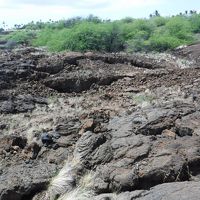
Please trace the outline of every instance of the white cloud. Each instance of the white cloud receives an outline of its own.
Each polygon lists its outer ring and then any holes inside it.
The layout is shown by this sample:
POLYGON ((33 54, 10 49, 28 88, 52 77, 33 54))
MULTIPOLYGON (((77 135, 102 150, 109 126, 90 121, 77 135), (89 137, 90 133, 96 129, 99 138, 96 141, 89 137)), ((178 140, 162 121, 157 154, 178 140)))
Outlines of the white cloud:
POLYGON ((76 1, 70 0, 0 0, 0 7, 17 6, 31 5, 44 6, 60 6, 71 7, 80 8, 84 8, 89 7, 87 8, 95 7, 99 7, 106 6, 106 4, 110 1, 104 0, 95 0, 97 1, 89 0, 80 0, 76 1))
POLYGON ((109 6, 108 6, 104 9, 109 10, 118 11, 118 10, 122 11, 123 9, 126 13, 127 10, 133 9, 134 12, 134 9, 138 9, 150 7, 150 6, 161 5, 166 0, 109 0, 109 6))
POLYGON ((120 1, 122 0, 114 0, 116 1, 109 0, 112 2, 112 6, 121 7, 121 8, 124 7, 122 8, 127 7, 136 7, 156 5, 161 3, 163 1, 161 0, 126 0, 120 1))
POLYGON ((77 16, 86 16, 90 14, 93 14, 103 18, 119 19, 119 18, 128 16, 137 17, 140 9, 140 16, 148 16, 148 12, 152 12, 153 10, 149 11, 153 6, 162 4, 164 0, 0 0, 0 24, 2 20, 3 21, 10 25, 29 22, 33 20, 35 21, 40 19, 45 21, 49 19, 55 20, 77 16), (148 8, 149 10, 146 11, 144 10, 148 8))
POLYGON ((51 6, 49 5, 57 6, 61 6, 79 8, 88 8, 92 7, 98 9, 98 8, 115 6, 119 7, 120 6, 144 6, 156 4, 158 4, 163 0, 73 0, 75 1, 71 0, 0 0, 0 7, 18 6, 27 5, 46 6, 51 6))

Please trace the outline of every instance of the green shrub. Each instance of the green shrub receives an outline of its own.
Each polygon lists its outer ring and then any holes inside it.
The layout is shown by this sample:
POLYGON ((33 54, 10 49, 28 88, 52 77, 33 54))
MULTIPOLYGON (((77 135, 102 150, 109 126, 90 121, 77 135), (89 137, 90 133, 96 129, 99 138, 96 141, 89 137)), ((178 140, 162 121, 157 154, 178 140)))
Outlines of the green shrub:
POLYGON ((196 33, 200 33, 200 14, 193 14, 190 18, 190 22, 192 29, 193 32, 196 33))
POLYGON ((138 22, 136 23, 134 31, 130 32, 130 30, 127 38, 132 38, 127 40, 127 50, 128 52, 137 51, 158 51, 160 52, 173 49, 181 45, 191 44, 194 40, 194 36, 192 33, 192 27, 190 22, 187 17, 181 16, 177 16, 171 18, 155 17, 151 18, 148 22, 146 21, 140 21, 141 23, 137 25, 138 22))
POLYGON ((138 37, 138 32, 144 32, 147 37, 151 37, 150 36, 154 30, 155 28, 155 26, 151 21, 143 19, 138 19, 136 20, 135 20, 131 23, 126 25, 124 28, 124 36, 126 40, 134 39, 138 37))
POLYGON ((69 29, 64 28, 60 30, 55 28, 55 30, 47 28, 39 32, 36 40, 32 41, 35 46, 46 46, 52 51, 61 51, 65 50, 78 51, 85 51, 89 50, 98 51, 109 51, 107 52, 119 51, 123 49, 123 45, 124 41, 122 36, 121 31, 117 24, 108 23, 104 24, 98 24, 91 22, 85 22, 76 25, 69 29))
POLYGON ((65 39, 68 34, 68 29, 54 30, 50 28, 46 28, 42 30, 37 34, 37 38, 31 43, 35 46, 46 46, 51 51, 60 51, 64 50, 64 43, 65 39))
POLYGON ((70 30, 66 38, 64 46, 66 47, 64 48, 69 50, 76 51, 84 51, 88 50, 105 51, 107 50, 106 46, 107 44, 106 43, 109 33, 109 29, 106 27, 102 25, 100 26, 93 23, 91 23, 85 22, 87 23, 82 23, 76 26, 70 30))
POLYGON ((166 23, 170 20, 168 18, 164 17, 157 16, 159 17, 154 17, 150 19, 154 24, 158 27, 166 25, 166 23))
POLYGON ((35 46, 46 46, 48 42, 49 40, 50 42, 53 32, 53 30, 48 28, 44 28, 46 29, 43 29, 37 33, 37 36, 35 40, 33 40, 32 44, 35 46))
POLYGON ((32 31, 20 30, 21 31, 17 31, 13 32, 6 36, 5 37, 4 39, 10 41, 8 40, 16 42, 18 44, 30 44, 32 40, 36 35, 36 33, 32 31))
POLYGON ((147 32, 143 31, 141 31, 137 32, 134 36, 133 39, 127 41, 127 51, 130 52, 146 51, 148 48, 148 42, 149 36, 147 32))
POLYGON ((77 17, 66 20, 53 21, 51 20, 45 23, 40 21, 36 23, 32 22, 24 26, 24 30, 18 30, 6 36, 6 39, 13 41, 17 43, 32 44, 35 46, 46 46, 51 51, 95 51, 112 52, 123 51, 124 49, 129 52, 138 51, 164 51, 172 49, 180 45, 190 44, 195 41, 199 41, 200 25, 200 14, 195 13, 186 15, 178 15, 174 17, 161 17, 157 11, 150 19, 135 19, 128 17, 121 20, 112 21, 108 20, 102 20, 95 16, 91 15, 86 18, 77 17))
POLYGON ((181 45, 182 43, 183 42, 179 39, 173 36, 169 35, 153 35, 149 40, 149 45, 148 47, 150 51, 157 51, 162 52, 168 50, 173 49, 181 45))
POLYGON ((188 39, 188 35, 192 32, 192 28, 190 23, 189 22, 186 17, 176 16, 178 17, 174 17, 169 20, 166 25, 166 29, 169 33, 171 35, 176 37, 180 39, 188 39))

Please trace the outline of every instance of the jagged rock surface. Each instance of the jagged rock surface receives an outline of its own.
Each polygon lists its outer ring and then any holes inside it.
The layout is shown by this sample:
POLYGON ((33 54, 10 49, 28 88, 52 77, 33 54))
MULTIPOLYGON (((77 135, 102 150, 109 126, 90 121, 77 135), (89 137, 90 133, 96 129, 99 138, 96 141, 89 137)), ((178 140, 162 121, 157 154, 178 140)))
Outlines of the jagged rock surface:
POLYGON ((200 86, 198 59, 194 60, 195 64, 180 66, 180 62, 176 62, 179 58, 174 59, 169 57, 161 59, 146 55, 139 55, 84 53, 74 53, 50 54, 42 50, 31 48, 15 49, 10 52, 1 50, 0 55, 0 174, 0 200, 31 200, 35 196, 40 196, 47 187, 52 177, 56 175, 65 162, 72 159, 80 163, 76 171, 76 182, 88 171, 94 171, 94 182, 92 188, 96 195, 95 200, 130 199, 143 200, 150 199, 154 200, 165 199, 179 200, 188 199, 195 200, 199 198, 200 174, 200 86))

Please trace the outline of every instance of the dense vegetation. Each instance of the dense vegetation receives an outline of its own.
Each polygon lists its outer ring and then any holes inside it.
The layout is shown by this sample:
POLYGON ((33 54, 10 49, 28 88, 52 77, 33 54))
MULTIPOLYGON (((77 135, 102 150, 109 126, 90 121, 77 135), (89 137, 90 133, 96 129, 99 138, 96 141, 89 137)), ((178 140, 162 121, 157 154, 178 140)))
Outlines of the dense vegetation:
POLYGON ((41 22, 32 22, 22 27, 17 27, 17 31, 13 32, 3 38, 18 43, 30 44, 36 46, 46 46, 49 50, 54 51, 72 50, 73 51, 85 51, 89 50, 96 51, 114 52, 119 51, 126 51, 130 52, 137 51, 164 51, 169 50, 181 45, 186 45, 198 41, 198 37, 200 32, 200 15, 195 12, 185 12, 185 14, 180 14, 176 16, 168 17, 163 17, 156 11, 155 13, 150 15, 149 19, 139 19, 127 18, 115 21, 106 20, 102 20, 97 17, 91 15, 87 18, 81 18, 79 17, 55 22, 50 20, 51 21, 45 23, 41 22))

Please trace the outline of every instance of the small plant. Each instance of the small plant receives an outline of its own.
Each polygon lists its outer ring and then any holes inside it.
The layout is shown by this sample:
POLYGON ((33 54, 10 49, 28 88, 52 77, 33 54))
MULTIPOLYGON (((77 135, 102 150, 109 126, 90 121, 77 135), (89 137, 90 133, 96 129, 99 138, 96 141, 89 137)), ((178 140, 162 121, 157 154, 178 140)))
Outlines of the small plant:
POLYGON ((139 94, 135 96, 134 95, 133 99, 136 104, 141 104, 145 102, 153 103, 151 102, 154 100, 154 96, 153 96, 149 94, 139 94))

